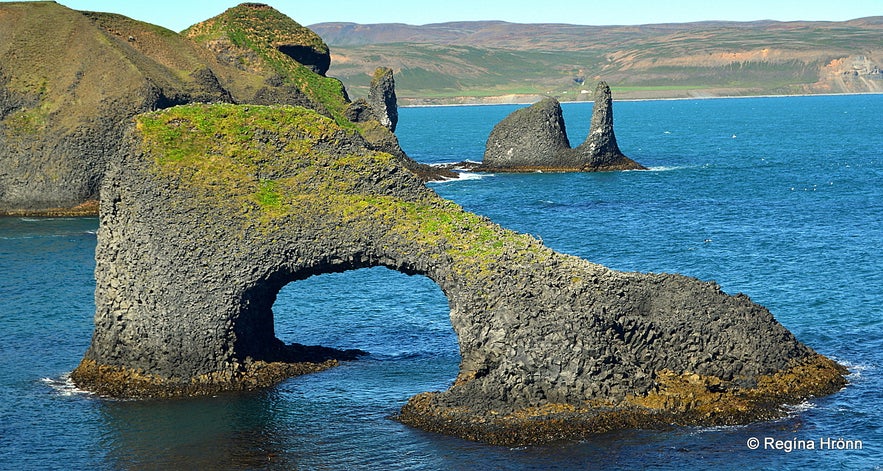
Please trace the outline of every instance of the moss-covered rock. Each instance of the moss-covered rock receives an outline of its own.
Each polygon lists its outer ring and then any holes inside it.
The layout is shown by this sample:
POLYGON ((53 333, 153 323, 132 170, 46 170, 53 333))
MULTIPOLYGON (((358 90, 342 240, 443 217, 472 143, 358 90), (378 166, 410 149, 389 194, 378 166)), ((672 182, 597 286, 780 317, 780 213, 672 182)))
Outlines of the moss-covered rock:
POLYGON ((127 152, 122 139, 136 114, 186 103, 223 102, 304 106, 333 119, 340 127, 360 132, 370 147, 392 153, 412 170, 435 177, 444 172, 414 163, 402 151, 394 134, 375 119, 356 124, 346 117, 349 100, 341 82, 323 75, 331 61, 327 46, 316 34, 267 5, 242 4, 185 31, 185 35, 115 14, 75 11, 53 2, 0 3, 0 214, 79 214, 81 203, 97 200, 106 167, 127 152))
POLYGON ((10 210, 34 210, 70 208, 96 198, 107 162, 119 158, 122 138, 132 116, 138 113, 194 101, 230 101, 231 97, 218 82, 213 64, 204 51, 172 31, 116 15, 74 11, 54 2, 0 3, 0 214, 10 210))
POLYGON ((451 323, 458 337, 461 359, 458 379, 447 391, 417 395, 402 409, 401 421, 427 429, 506 445, 579 438, 613 428, 679 423, 704 424, 737 423, 775 416, 780 404, 831 392, 843 385, 843 369, 796 340, 767 310, 743 296, 728 296, 715 285, 678 275, 622 273, 549 249, 533 237, 508 230, 441 198, 421 183, 395 156, 367 148, 358 132, 305 108, 220 105, 181 106, 139 116, 127 146, 133 151, 114 166, 103 186, 97 254, 95 334, 83 361, 71 376, 80 387, 119 396, 198 394, 262 387, 287 373, 310 371, 312 366, 286 368, 285 364, 322 363, 282 344, 274 335, 272 306, 282 286, 317 274, 380 266, 433 279, 449 299, 451 323))

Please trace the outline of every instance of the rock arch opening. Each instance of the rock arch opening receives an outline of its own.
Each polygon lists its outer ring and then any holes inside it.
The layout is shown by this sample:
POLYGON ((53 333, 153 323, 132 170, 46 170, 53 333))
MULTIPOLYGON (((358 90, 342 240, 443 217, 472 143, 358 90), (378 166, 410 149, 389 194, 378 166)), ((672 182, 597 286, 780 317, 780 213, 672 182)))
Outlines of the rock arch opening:
POLYGON ((439 285, 430 278, 403 268, 394 269, 381 265, 329 264, 318 269, 288 273, 283 269, 268 276, 247 291, 242 301, 244 309, 234 323, 237 340, 234 348, 240 358, 250 357, 256 360, 321 363, 329 360, 348 361, 363 357, 381 361, 424 359, 440 366, 453 379, 456 375, 460 357, 457 336, 452 325, 448 300, 439 285))
POLYGON ((398 357, 418 355, 459 354, 455 335, 450 320, 447 299, 435 283, 425 276, 411 276, 383 267, 372 267, 338 273, 321 274, 287 284, 280 290, 273 305, 274 327, 276 337, 287 344, 319 345, 341 349, 358 349, 378 357, 398 357))

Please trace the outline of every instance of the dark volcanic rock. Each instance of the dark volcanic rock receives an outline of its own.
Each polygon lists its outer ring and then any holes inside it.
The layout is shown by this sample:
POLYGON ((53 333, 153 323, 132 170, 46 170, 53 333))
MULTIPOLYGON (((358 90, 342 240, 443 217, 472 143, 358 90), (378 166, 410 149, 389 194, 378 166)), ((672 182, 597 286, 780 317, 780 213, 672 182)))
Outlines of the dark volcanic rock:
POLYGON ((377 120, 377 119, 366 99, 360 98, 351 102, 345 112, 347 119, 355 123, 364 123, 373 120, 377 120))
POLYGON ((553 251, 534 238, 507 230, 436 195, 389 153, 371 151, 359 136, 304 108, 221 105, 189 105, 141 115, 127 142, 130 152, 114 164, 103 184, 97 252, 95 331, 88 352, 71 377, 80 387, 116 396, 166 396, 215 393, 270 385, 288 375, 332 367, 339 354, 311 356, 274 338, 272 305, 283 286, 317 274, 380 266, 433 279, 447 296, 461 355, 459 376, 448 391, 416 395, 402 410, 401 421, 425 429, 507 445, 579 438, 610 428, 686 424, 732 424, 777 416, 781 404, 835 391, 844 384, 842 368, 801 343, 764 309, 743 295, 727 296, 717 285, 678 275, 624 273, 553 251), (247 122, 251 139, 242 140, 240 131, 247 122))
POLYGON ((619 150, 613 130, 612 100, 609 87, 601 81, 595 91, 595 100, 589 134, 585 142, 574 150, 570 148, 560 104, 553 98, 547 98, 527 108, 516 110, 493 128, 487 142, 483 162, 476 170, 483 171, 525 172, 534 171, 595 171, 645 169, 640 165, 625 156, 619 150))
POLYGON ((385 67, 380 67, 375 72, 372 78, 367 102, 375 115, 383 126, 394 132, 398 121, 397 101, 393 71, 385 67))
POLYGON ((594 92, 594 101, 589 134, 584 142, 574 150, 586 167, 594 169, 599 168, 620 169, 634 169, 635 163, 622 154, 617 144, 613 128, 613 111, 611 90, 604 81, 598 83, 594 92))
POLYGON ((312 46, 294 45, 289 45, 283 44, 277 46, 278 50, 284 54, 290 57, 294 60, 308 67, 317 74, 324 76, 330 67, 331 61, 330 53, 328 52, 327 45, 324 51, 312 46))
MULTIPOLYGON (((519 109, 512 113, 494 127, 487 141, 482 166, 495 169, 548 168, 561 166, 558 158, 565 151, 570 149, 561 107, 555 98, 547 98, 529 107, 519 109)), ((576 163, 571 163, 570 167, 575 167, 576 163)))
POLYGON ((41 210, 49 208, 69 208, 97 198, 100 184, 108 161, 119 158, 122 137, 135 114, 194 101, 230 101, 230 95, 203 59, 197 47, 175 34, 156 27, 111 14, 85 14, 52 2, 0 3, 0 171, 0 214, 13 210, 41 210))

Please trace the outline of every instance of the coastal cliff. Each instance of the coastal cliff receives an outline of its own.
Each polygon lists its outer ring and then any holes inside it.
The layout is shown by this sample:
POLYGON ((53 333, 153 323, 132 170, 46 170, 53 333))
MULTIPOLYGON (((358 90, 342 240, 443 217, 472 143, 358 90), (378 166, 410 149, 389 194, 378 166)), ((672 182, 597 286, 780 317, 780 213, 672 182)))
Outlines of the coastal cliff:
POLYGON ((0 3, 0 214, 8 210, 43 210, 51 208, 70 208, 97 198, 106 163, 120 158, 119 144, 134 114, 194 101, 231 101, 231 96, 220 84, 214 68, 199 50, 173 32, 116 15, 78 12, 53 2, 0 3))
POLYGON ((272 305, 284 285, 319 274, 377 266, 431 278, 448 298, 451 323, 458 338, 461 360, 457 381, 446 391, 418 394, 405 405, 398 419, 424 429, 508 446, 579 438, 615 428, 687 424, 734 424, 779 416, 781 405, 836 391, 844 384, 845 369, 796 340, 767 310, 743 296, 727 296, 717 285, 678 275, 623 273, 551 250, 530 236, 510 231, 437 196, 390 154, 373 150, 356 130, 345 128, 317 112, 300 107, 215 104, 180 106, 139 116, 125 142, 128 152, 114 165, 103 183, 97 253, 95 333, 83 360, 71 376, 79 387, 115 397, 162 397, 211 394, 269 386, 291 375, 331 368, 340 357, 299 354, 299 346, 284 346, 274 335, 272 305))
POLYGON ((265 4, 243 3, 186 30, 183 34, 114 14, 76 11, 53 2, 0 3, 0 214, 65 215, 94 214, 106 167, 122 158, 122 139, 136 114, 196 102, 303 106, 331 118, 341 126, 358 130, 373 148, 395 154, 407 167, 429 179, 449 174, 417 163, 405 156, 389 126, 379 122, 394 115, 395 91, 379 96, 389 104, 383 115, 354 124, 345 116, 350 100, 340 80, 324 76, 332 60, 327 45, 313 32, 265 4))

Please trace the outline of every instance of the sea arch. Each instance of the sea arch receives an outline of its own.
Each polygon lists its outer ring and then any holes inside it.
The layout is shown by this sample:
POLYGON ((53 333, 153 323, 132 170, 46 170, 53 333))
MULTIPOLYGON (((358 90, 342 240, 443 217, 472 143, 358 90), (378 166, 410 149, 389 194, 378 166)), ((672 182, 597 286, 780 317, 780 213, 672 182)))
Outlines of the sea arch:
POLYGON ((843 385, 843 368, 801 343, 766 310, 743 295, 727 296, 717 285, 678 275, 624 273, 553 251, 534 238, 507 230, 436 195, 409 171, 404 158, 370 150, 358 134, 304 108, 190 104, 139 116, 129 139, 127 156, 109 170, 102 188, 96 264, 96 315, 92 343, 71 378, 81 387, 112 396, 137 397, 197 395, 269 386, 289 376, 334 366, 329 363, 291 362, 272 333, 272 297, 286 283, 316 274, 378 265, 431 278, 446 296, 461 355, 458 378, 448 391, 416 395, 402 410, 402 421, 422 428, 505 444, 532 443, 580 437, 610 428, 677 423, 702 424, 738 423, 776 415, 780 404, 834 391, 843 385))
MULTIPOLYGON (((384 362, 391 361, 424 359, 441 368, 438 372, 439 377, 454 378, 459 360, 459 349, 449 316, 450 311, 446 297, 436 283, 421 274, 411 276, 383 267, 371 267, 313 276, 287 284, 279 292, 273 306, 274 329, 276 337, 287 344, 330 347, 338 349, 357 349, 368 354, 357 358, 384 362)), ((414 385, 400 384, 395 386, 406 388, 414 385)))

